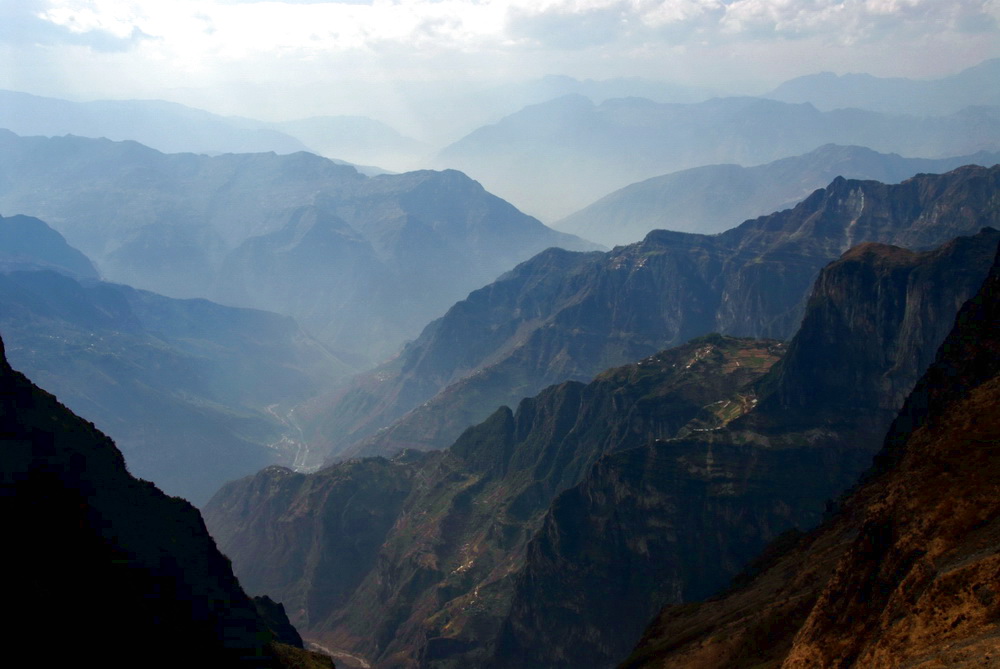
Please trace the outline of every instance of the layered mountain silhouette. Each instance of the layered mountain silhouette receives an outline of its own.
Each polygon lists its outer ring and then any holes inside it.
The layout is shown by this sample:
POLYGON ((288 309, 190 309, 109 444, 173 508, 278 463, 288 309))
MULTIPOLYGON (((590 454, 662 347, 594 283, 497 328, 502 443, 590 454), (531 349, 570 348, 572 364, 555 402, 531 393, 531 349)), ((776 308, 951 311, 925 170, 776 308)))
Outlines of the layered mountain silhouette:
POLYGON ((189 154, 163 154, 133 142, 115 142, 74 137, 26 138, 0 131, 0 208, 42 217, 94 261, 104 278, 174 297, 205 297, 227 304, 265 309, 293 316, 304 328, 331 346, 365 361, 382 359, 464 295, 547 247, 594 248, 578 238, 551 230, 492 195, 461 173, 428 171, 368 178, 349 167, 309 154, 231 154, 213 157, 189 154))
POLYGON ((133 473, 153 481, 172 494, 180 494, 200 505, 223 483, 276 462, 293 463, 303 447, 289 410, 293 405, 325 391, 352 369, 307 335, 289 318, 262 311, 227 307, 202 300, 178 300, 85 276, 94 272, 89 261, 40 220, 19 216, 0 219, 0 266, 18 271, 0 272, 0 328, 6 341, 8 358, 33 380, 55 391, 71 409, 88 418, 121 444, 133 473))
POLYGON ((713 331, 733 335, 787 339, 796 331, 809 290, 821 267, 855 245, 868 240, 924 249, 986 226, 1000 227, 1000 212, 992 195, 998 186, 1000 168, 966 167, 944 175, 922 175, 897 185, 838 178, 792 209, 746 222, 717 236, 654 231, 639 243, 600 253, 572 253, 556 249, 545 251, 455 305, 390 362, 358 378, 333 398, 316 402, 301 414, 311 441, 333 454, 391 454, 402 448, 445 448, 468 426, 486 418, 498 405, 511 405, 551 384, 569 379, 586 381, 602 370, 713 331))
POLYGON ((810 103, 822 110, 857 108, 895 114, 944 114, 953 113, 970 106, 1000 106, 1000 59, 991 59, 953 75, 933 80, 876 77, 868 74, 851 74, 839 75, 829 72, 803 76, 785 82, 765 96, 770 98, 792 103, 810 103))
POLYGON ((805 154, 754 167, 734 165, 708 165, 660 176, 630 185, 555 223, 553 227, 611 247, 639 241, 654 228, 708 234, 721 232, 741 221, 791 207, 838 176, 854 179, 869 179, 887 183, 897 183, 918 173, 940 173, 968 164, 990 166, 1000 162, 1000 153, 983 152, 970 156, 935 159, 904 158, 896 154, 882 154, 860 146, 840 146, 830 144, 805 154))
POLYGON ((32 217, 18 215, 10 217, 0 216, 0 272, 50 270, 79 279, 98 279, 98 274, 90 259, 67 243, 65 238, 42 221, 32 217))
POLYGON ((772 546, 726 593, 702 604, 667 608, 659 615, 624 667, 865 667, 994 666, 1000 657, 997 639, 998 536, 996 482, 1000 428, 998 423, 1000 331, 1000 265, 996 265, 977 295, 964 306, 935 361, 917 385, 891 427, 873 469, 823 525, 806 535, 790 536, 772 546))
POLYGON ((629 184, 679 170, 721 163, 756 165, 806 153, 828 143, 865 146, 879 152, 926 157, 956 156, 1000 149, 1000 109, 978 105, 937 117, 893 115, 857 109, 820 111, 808 103, 796 104, 751 97, 718 98, 694 104, 664 104, 638 98, 612 99, 597 105, 583 96, 568 96, 523 109, 492 125, 480 128, 442 150, 433 165, 461 170, 519 208, 552 223, 629 184))
POLYGON ((0 127, 21 135, 61 136, 70 134, 86 137, 116 140, 133 140, 168 153, 187 152, 211 154, 261 152, 290 153, 307 150, 307 146, 291 135, 259 124, 254 127, 242 122, 179 104, 160 100, 109 100, 78 102, 0 89, 0 127))
POLYGON ((222 488, 206 508, 207 523, 251 592, 269 592, 283 599, 307 638, 360 655, 377 666, 611 666, 629 652, 650 616, 665 603, 702 598, 722 586, 772 539, 791 527, 807 528, 821 520, 825 501, 849 485, 865 469, 908 391, 946 335, 958 307, 977 290, 993 263, 1000 233, 990 229, 923 253, 877 244, 861 244, 822 272, 788 353, 778 341, 707 336, 603 374, 587 385, 567 381, 521 402, 515 412, 505 407, 463 434, 445 451, 346 461, 309 476, 274 467, 222 488))
POLYGON ((90 424, 76 416, 0 359, 0 504, 5 520, 5 547, 0 562, 10 576, 4 590, 5 602, 16 615, 8 616, 4 629, 16 643, 23 663, 59 666, 79 663, 81 656, 103 667, 247 666, 252 667, 332 667, 330 660, 307 652, 276 641, 295 642, 279 604, 249 599, 233 575, 229 561, 218 551, 197 510, 184 500, 168 496, 148 482, 130 476, 114 443, 90 424), (277 639, 258 610, 265 609, 282 633, 277 639))
POLYGON ((311 151, 332 159, 344 160, 356 165, 375 166, 386 169, 402 171, 421 167, 426 163, 425 156, 431 152, 431 147, 425 143, 406 136, 384 123, 365 116, 322 116, 275 123, 266 125, 295 137, 306 144, 311 151))

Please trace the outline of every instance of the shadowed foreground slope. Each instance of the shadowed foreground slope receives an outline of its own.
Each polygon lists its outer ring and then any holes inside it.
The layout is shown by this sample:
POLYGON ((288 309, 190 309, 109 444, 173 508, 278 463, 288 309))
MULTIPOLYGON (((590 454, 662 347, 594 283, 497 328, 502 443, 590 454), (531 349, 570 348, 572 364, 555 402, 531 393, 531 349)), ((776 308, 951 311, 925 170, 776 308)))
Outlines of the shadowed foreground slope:
POLYGON ((318 657, 287 646, 278 648, 255 606, 234 578, 229 561, 215 547, 197 510, 183 499, 168 497, 150 483, 130 476, 114 443, 11 368, 4 357, 0 361, 0 509, 6 524, 2 568, 8 579, 4 590, 5 604, 17 614, 6 619, 5 636, 30 654, 24 663, 48 666, 75 665, 85 659, 103 667, 234 666, 273 667, 333 666, 318 657))

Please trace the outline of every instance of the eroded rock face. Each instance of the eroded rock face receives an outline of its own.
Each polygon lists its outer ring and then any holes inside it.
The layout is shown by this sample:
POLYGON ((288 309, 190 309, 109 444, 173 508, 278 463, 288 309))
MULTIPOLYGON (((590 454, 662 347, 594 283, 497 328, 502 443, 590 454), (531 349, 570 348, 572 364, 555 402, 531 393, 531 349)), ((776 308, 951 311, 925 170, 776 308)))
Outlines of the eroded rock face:
POLYGON ((961 310, 933 365, 917 384, 890 429, 874 469, 844 502, 837 514, 812 533, 768 556, 740 586, 719 599, 686 608, 670 607, 661 612, 626 666, 733 667, 800 667, 997 666, 1000 660, 997 632, 1000 627, 1000 533, 996 482, 1000 459, 997 444, 1000 439, 1000 312, 1000 266, 996 265, 978 293, 961 310))
POLYGON ((753 403, 741 390, 769 369, 783 350, 782 344, 711 336, 606 373, 590 384, 564 383, 522 402, 515 413, 504 406, 485 422, 466 431, 450 450, 431 454, 407 453, 392 461, 381 459, 349 460, 307 477, 276 468, 225 487, 205 509, 209 524, 253 593, 267 591, 288 603, 292 620, 303 624, 307 635, 332 648, 344 648, 389 667, 459 653, 460 661, 484 660, 511 597, 512 575, 523 565, 525 548, 555 495, 576 484, 603 454, 635 447, 657 436, 672 437, 694 420, 699 425, 729 421, 753 403), (378 541, 364 542, 376 524, 388 530, 376 555, 358 555, 347 569, 344 556, 360 544, 378 548, 378 541), (366 531, 343 524, 343 514, 353 515, 359 507, 368 509, 366 531), (726 412, 705 412, 704 407, 721 398, 728 403, 726 412), (397 517, 375 516, 375 509, 395 508, 397 517), (398 506, 392 491, 406 492, 410 495, 398 506), (363 572, 359 581, 350 582, 346 575, 363 572))
POLYGON ((610 666, 626 655, 645 627, 642 617, 654 615, 661 603, 699 601, 721 588, 774 537, 791 528, 805 529, 819 522, 826 502, 852 483, 869 464, 906 395, 890 391, 901 386, 911 388, 949 330, 948 322, 926 314, 955 310, 978 289, 991 266, 1000 233, 990 230, 922 254, 875 243, 857 247, 823 270, 817 281, 801 327, 783 359, 756 386, 762 397, 753 409, 721 429, 699 430, 603 458, 579 485, 556 498, 538 535, 532 540, 495 659, 498 666, 516 666, 532 660, 547 666, 610 666))
POLYGON ((791 338, 800 322, 809 292, 821 268, 858 243, 872 241, 914 248, 932 248, 960 235, 974 234, 985 226, 1000 227, 1000 203, 997 198, 1000 170, 969 167, 942 176, 922 175, 898 185, 838 179, 789 210, 762 217, 714 237, 655 230, 641 242, 600 254, 578 254, 549 249, 453 306, 445 316, 431 324, 397 359, 361 378, 333 401, 316 406, 311 424, 315 441, 327 443, 332 454, 390 454, 401 448, 446 448, 466 427, 484 419, 499 405, 512 406, 548 385, 566 380, 586 381, 604 369, 631 361, 712 331, 738 336, 791 338))

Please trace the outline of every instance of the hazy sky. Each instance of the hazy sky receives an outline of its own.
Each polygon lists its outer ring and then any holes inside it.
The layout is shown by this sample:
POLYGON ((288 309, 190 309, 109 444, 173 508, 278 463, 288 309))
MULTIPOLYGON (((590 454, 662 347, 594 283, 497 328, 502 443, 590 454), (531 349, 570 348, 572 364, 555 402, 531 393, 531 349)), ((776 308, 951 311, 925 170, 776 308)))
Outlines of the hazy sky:
POLYGON ((214 111, 275 118, 346 112, 351 82, 390 81, 504 81, 559 73, 579 78, 645 77, 743 92, 760 92, 790 77, 824 70, 918 77, 942 76, 1000 55, 1000 0, 340 0, 295 0, 264 2, 233 0, 0 0, 0 87, 76 99, 151 97, 200 102, 214 111), (327 96, 307 96, 319 86, 328 91, 327 96))

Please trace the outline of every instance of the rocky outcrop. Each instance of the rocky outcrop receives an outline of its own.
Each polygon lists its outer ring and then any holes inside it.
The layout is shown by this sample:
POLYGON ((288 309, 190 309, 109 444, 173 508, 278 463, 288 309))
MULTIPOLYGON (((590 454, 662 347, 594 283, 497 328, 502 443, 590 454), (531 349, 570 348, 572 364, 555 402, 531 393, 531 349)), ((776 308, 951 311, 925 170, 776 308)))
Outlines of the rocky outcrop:
POLYGON ((996 408, 1000 402, 1000 311, 1000 261, 977 294, 960 311, 932 366, 916 385, 890 429, 874 467, 827 522, 809 534, 777 545, 725 595, 702 604, 664 609, 624 667, 867 667, 996 666, 1000 661, 997 633, 1000 623, 996 592, 1000 589, 997 478, 1000 429, 996 408))
POLYGON ((28 381, 0 360, 0 504, 6 524, 2 565, 9 577, 4 594, 6 603, 18 614, 8 618, 4 629, 22 648, 24 662, 56 666, 77 664, 82 653, 102 667, 170 667, 193 663, 209 666, 324 666, 320 659, 293 648, 275 649, 271 633, 234 577, 228 560, 218 551, 196 509, 183 500, 166 496, 150 483, 132 477, 113 442, 28 381), (312 663, 308 665, 284 664, 275 653, 312 663))
POLYGON ((510 594, 511 576, 523 562, 524 550, 554 496, 578 482, 601 455, 676 434, 693 420, 726 422, 752 404, 740 391, 772 366, 783 348, 779 343, 710 336, 600 376, 590 384, 564 383, 522 402, 515 413, 504 406, 483 423, 466 431, 450 450, 428 454, 407 452, 391 462, 381 458, 347 461, 307 477, 274 467, 224 488, 206 508, 206 520, 251 592, 269 592, 288 603, 293 621, 302 624, 307 636, 328 647, 345 649, 388 667, 418 659, 469 651, 480 659, 496 634, 510 594), (704 417, 704 406, 724 397, 728 410, 704 417), (375 508, 396 509, 397 517, 375 515, 375 508), (367 523, 345 523, 345 518, 363 517, 367 523), (357 553, 359 541, 369 552, 357 553))
POLYGON ((761 217, 714 237, 655 230, 640 243, 603 253, 577 254, 556 250, 546 251, 456 304, 393 361, 361 377, 337 397, 312 407, 314 419, 308 422, 312 439, 335 454, 390 454, 401 448, 445 448, 469 425, 486 418, 498 405, 512 406, 550 384, 569 379, 587 381, 603 369, 633 360, 714 330, 738 336, 790 338, 798 326, 811 287, 821 268, 858 243, 872 241, 928 249, 963 234, 973 234, 988 225, 1000 228, 1000 168, 967 167, 942 176, 923 175, 896 185, 838 179, 790 210, 761 217))

